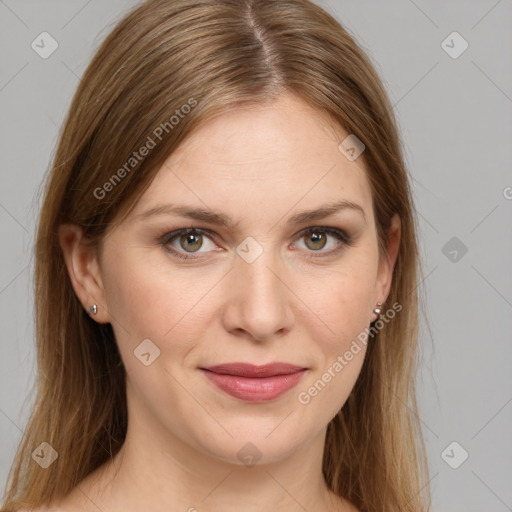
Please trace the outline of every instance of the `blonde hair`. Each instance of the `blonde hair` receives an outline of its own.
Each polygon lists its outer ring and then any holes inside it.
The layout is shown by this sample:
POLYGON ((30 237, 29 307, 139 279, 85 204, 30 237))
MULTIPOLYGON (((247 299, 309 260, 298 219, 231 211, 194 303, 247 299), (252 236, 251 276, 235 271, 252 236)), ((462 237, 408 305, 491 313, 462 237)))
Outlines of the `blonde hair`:
POLYGON ((401 216, 401 240, 388 303, 401 303, 402 311, 370 340, 361 373, 346 403, 328 425, 322 472, 330 489, 354 503, 362 511, 422 512, 430 509, 430 494, 423 488, 429 480, 425 448, 419 421, 414 381, 417 365, 419 263, 412 196, 397 127, 385 89, 366 55, 333 17, 309 0, 148 0, 131 11, 116 26, 101 45, 82 78, 61 131, 56 154, 46 182, 36 241, 35 268, 35 299, 38 378, 35 403, 9 475, 3 510, 15 511, 50 503, 53 498, 66 494, 86 476, 118 452, 124 442, 127 426, 125 373, 110 324, 98 324, 87 315, 72 289, 57 236, 58 227, 66 221, 80 226, 93 246, 98 246, 108 229, 125 217, 149 185, 162 163, 200 123, 237 106, 272 101, 285 92, 293 93, 318 110, 326 113, 342 128, 365 143, 364 163, 371 188, 381 254, 385 250, 386 232, 394 212, 401 216), (32 450, 46 441, 60 454, 54 463, 44 470, 31 459, 32 450), (132 153, 147 144, 150 136, 156 143, 144 158, 125 166, 132 153), (113 181, 113 174, 125 165, 122 179, 113 181), (181 117, 176 124, 171 121, 173 114, 181 117), (97 190, 108 187, 108 195, 97 190))

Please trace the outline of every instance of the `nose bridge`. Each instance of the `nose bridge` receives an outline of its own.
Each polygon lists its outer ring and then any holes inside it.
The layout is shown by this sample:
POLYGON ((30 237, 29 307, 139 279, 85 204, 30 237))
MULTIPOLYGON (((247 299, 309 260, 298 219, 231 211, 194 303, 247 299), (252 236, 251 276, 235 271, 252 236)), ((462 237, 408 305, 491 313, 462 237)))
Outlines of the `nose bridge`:
POLYGON ((240 281, 241 287, 241 291, 247 294, 252 300, 256 299, 270 301, 281 299, 281 290, 282 282, 278 278, 278 272, 276 262, 277 258, 272 254, 270 250, 266 250, 252 262, 242 261, 237 261, 236 278, 240 281))
POLYGON ((283 273, 283 268, 270 243, 264 245, 253 238, 249 237, 237 247, 237 256, 230 278, 230 299, 225 313, 229 329, 242 329, 250 333, 254 338, 261 339, 273 336, 276 332, 289 327, 291 319, 290 305, 285 277, 283 273))

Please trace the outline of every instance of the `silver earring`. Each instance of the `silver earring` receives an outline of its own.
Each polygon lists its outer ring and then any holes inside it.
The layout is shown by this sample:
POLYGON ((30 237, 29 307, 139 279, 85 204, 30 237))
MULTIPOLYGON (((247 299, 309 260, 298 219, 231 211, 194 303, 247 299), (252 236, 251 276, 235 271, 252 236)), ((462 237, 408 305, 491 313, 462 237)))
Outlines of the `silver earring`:
POLYGON ((376 306, 378 307, 374 308, 373 312, 377 315, 377 319, 379 318, 381 311, 380 306, 382 306, 382 304, 381 302, 377 302, 376 306))
POLYGON ((95 304, 93 305, 89 308, 89 312, 93 315, 96 315, 97 313, 97 305, 95 304))

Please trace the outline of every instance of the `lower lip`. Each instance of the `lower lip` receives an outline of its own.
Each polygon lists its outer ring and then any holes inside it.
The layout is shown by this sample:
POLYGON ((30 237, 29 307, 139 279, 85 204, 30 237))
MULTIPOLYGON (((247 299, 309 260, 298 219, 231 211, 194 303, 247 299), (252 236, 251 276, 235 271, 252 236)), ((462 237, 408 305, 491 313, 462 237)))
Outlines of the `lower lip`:
POLYGON ((302 370, 295 373, 284 375, 279 375, 262 378, 250 378, 216 373, 206 370, 202 370, 205 375, 219 388, 228 394, 239 399, 252 402, 262 402, 272 400, 278 397, 295 386, 302 377, 306 370, 302 370))

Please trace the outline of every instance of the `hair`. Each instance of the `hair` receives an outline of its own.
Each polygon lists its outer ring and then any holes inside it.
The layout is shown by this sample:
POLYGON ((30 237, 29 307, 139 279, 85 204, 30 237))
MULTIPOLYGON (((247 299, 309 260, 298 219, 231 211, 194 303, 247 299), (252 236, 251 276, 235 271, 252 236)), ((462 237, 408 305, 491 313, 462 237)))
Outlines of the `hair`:
POLYGON ((100 248, 107 231, 125 218, 151 182, 166 158, 201 124, 229 110, 245 105, 270 104, 284 93, 292 93, 333 120, 337 126, 356 136, 366 145, 362 158, 372 193, 380 255, 384 254, 387 231, 394 213, 401 219, 401 239, 387 304, 400 303, 401 312, 370 338, 361 372, 346 403, 328 425, 323 460, 323 474, 328 487, 363 511, 423 512, 430 509, 427 457, 416 402, 415 379, 418 363, 418 284, 421 271, 416 236, 416 216, 398 128, 386 91, 367 55, 333 16, 308 0, 148 0, 124 15, 101 44, 82 77, 62 127, 53 161, 44 185, 44 196, 36 235, 34 285, 37 361, 36 398, 9 475, 2 511, 42 506, 71 491, 79 482, 120 450, 127 431, 126 374, 110 324, 99 324, 89 316, 73 291, 58 238, 58 226, 69 222, 81 227, 92 247, 100 248), (45 470, 31 460, 31 452, 46 441, 58 452, 58 458, 45 470), (149 149, 143 159, 132 156, 144 146, 149 149))

